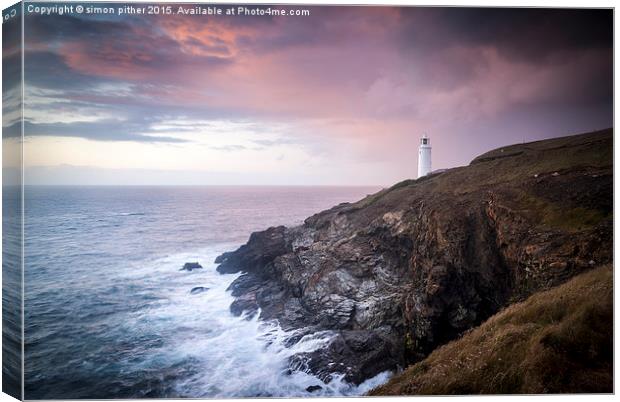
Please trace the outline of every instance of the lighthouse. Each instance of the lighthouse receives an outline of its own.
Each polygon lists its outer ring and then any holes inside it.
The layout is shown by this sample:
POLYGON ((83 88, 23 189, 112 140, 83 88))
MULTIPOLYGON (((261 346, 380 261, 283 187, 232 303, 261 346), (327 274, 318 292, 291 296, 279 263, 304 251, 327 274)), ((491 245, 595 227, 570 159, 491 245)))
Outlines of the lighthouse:
POLYGON ((420 142, 418 156, 418 178, 425 176, 431 172, 431 149, 430 140, 425 133, 421 139, 420 137, 420 142))

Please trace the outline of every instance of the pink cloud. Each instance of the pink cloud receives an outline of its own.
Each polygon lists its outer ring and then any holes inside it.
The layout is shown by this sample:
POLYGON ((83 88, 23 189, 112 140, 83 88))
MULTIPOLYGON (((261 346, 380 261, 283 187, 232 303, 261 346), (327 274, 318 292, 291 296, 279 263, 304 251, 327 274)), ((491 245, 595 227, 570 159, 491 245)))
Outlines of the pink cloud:
POLYGON ((419 135, 427 131, 444 153, 437 156, 438 166, 467 162, 476 152, 473 138, 492 137, 491 132, 501 121, 510 121, 510 133, 528 131, 528 122, 513 124, 525 110, 547 122, 558 118, 547 104, 566 111, 585 98, 600 96, 589 92, 598 78, 611 76, 609 48, 550 47, 543 57, 535 50, 536 57, 527 57, 518 38, 505 45, 487 38, 472 25, 467 29, 484 37, 459 38, 459 29, 441 26, 441 17, 427 18, 435 11, 382 7, 320 7, 312 9, 313 18, 247 19, 172 17, 151 19, 148 24, 133 24, 124 35, 104 35, 95 42, 73 37, 46 47, 51 51, 57 51, 71 70, 85 75, 127 81, 132 85, 131 97, 71 93, 72 100, 112 104, 136 102, 145 107, 155 105, 190 109, 196 113, 225 110, 226 118, 257 121, 268 127, 270 123, 287 122, 293 127, 289 135, 307 144, 328 144, 334 155, 355 155, 358 161, 373 162, 399 160, 398 166, 409 166, 419 135), (447 142, 456 133, 461 134, 457 149, 447 142))

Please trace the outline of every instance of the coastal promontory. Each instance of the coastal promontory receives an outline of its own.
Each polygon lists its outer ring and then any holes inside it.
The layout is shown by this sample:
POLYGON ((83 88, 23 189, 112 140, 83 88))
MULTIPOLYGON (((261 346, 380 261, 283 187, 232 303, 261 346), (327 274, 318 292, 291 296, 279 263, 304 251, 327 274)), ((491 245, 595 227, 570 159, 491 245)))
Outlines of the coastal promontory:
POLYGON ((302 225, 295 227, 274 227, 251 234, 248 242, 237 250, 218 257, 218 272, 242 274, 230 286, 235 299, 230 311, 236 314, 260 314, 260 320, 277 320, 284 329, 295 330, 301 335, 321 331, 333 331, 334 337, 326 348, 291 357, 291 367, 303 367, 326 382, 341 373, 347 381, 358 384, 384 370, 398 371, 424 359, 437 348, 462 336, 500 311, 533 295, 556 287, 576 276, 612 262, 613 226, 613 132, 609 130, 503 147, 477 157, 467 166, 450 169, 415 180, 406 180, 354 203, 345 203, 307 218, 302 225))

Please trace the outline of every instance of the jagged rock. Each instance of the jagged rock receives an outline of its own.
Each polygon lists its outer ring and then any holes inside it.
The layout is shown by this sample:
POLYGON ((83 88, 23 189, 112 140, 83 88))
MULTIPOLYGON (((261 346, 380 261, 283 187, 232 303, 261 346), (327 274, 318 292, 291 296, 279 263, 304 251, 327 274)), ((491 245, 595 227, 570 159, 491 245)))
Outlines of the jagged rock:
POLYGON ((205 292, 209 290, 209 288, 200 286, 199 286, 191 289, 190 294, 197 294, 205 292))
POLYGON ((241 316, 245 311, 248 317, 252 317, 259 308, 256 299, 256 293, 246 293, 239 297, 231 304, 230 309, 231 313, 236 316, 241 316))
POLYGON ((284 236, 285 230, 284 226, 270 228, 260 234, 254 233, 251 235, 247 245, 241 246, 237 251, 233 252, 225 253, 217 257, 215 261, 220 264, 216 270, 221 273, 236 273, 240 271, 245 270, 249 267, 255 272, 259 272, 277 256, 289 251, 289 246, 284 236))
POLYGON ((342 373, 348 381, 358 383, 381 372, 419 360, 436 348, 482 322, 508 304, 563 282, 593 265, 612 262, 613 203, 612 132, 607 131, 505 147, 504 152, 492 151, 477 158, 468 166, 453 169, 418 180, 408 180, 351 204, 343 204, 309 217, 303 225, 291 228, 275 227, 251 235, 247 245, 218 257, 220 273, 244 272, 230 287, 236 299, 230 310, 236 314, 261 312, 261 319, 277 319, 284 329, 332 330, 339 333, 326 348, 291 358, 292 367, 303 368, 328 380, 335 373, 342 373))
POLYGON ((313 386, 308 386, 306 389, 306 391, 311 393, 317 391, 324 389, 319 385, 311 385, 313 386))
POLYGON ((320 379, 326 383, 330 382, 336 374, 343 374, 345 381, 358 384, 382 371, 391 370, 404 363, 402 356, 397 345, 397 340, 392 338, 389 328, 383 328, 372 331, 356 330, 339 332, 327 347, 307 353, 302 353, 292 356, 290 364, 294 367, 302 367, 313 373, 320 379))
POLYGON ((184 271, 191 271, 197 269, 202 269, 203 267, 197 262, 187 262, 189 263, 185 263, 183 267, 179 270, 184 271))

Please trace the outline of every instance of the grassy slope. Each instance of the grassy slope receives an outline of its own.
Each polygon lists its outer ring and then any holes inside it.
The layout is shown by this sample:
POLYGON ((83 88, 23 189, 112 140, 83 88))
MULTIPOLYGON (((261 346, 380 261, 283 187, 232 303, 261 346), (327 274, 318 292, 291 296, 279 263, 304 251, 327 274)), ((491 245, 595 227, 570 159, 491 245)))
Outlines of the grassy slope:
POLYGON ((500 393, 544 393, 613 392, 613 275, 611 266, 604 266, 579 275, 568 282, 551 290, 535 294, 524 302, 512 305, 458 339, 437 349, 426 359, 412 366, 386 384, 372 391, 371 395, 500 393))
POLYGON ((585 169, 596 173, 607 172, 611 174, 613 167, 613 128, 594 132, 522 144, 508 146, 491 151, 475 158, 469 166, 459 167, 448 170, 444 173, 432 175, 416 180, 406 180, 365 198, 354 205, 357 209, 368 207, 372 204, 407 198, 407 194, 413 194, 417 188, 426 195, 446 196, 464 198, 481 191, 494 190, 508 190, 512 192, 510 207, 529 216, 531 223, 551 228, 572 231, 580 226, 592 227, 610 216, 596 208, 584 207, 579 201, 570 203, 569 196, 574 192, 567 189, 565 200, 554 201, 532 194, 531 188, 526 187, 538 176, 550 175, 557 172, 585 169))

